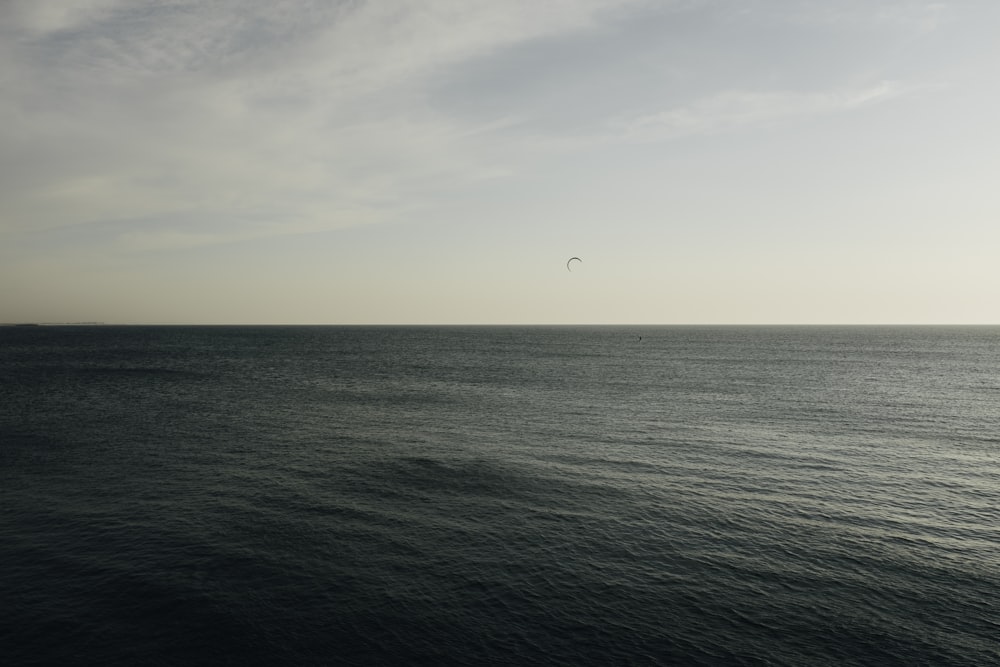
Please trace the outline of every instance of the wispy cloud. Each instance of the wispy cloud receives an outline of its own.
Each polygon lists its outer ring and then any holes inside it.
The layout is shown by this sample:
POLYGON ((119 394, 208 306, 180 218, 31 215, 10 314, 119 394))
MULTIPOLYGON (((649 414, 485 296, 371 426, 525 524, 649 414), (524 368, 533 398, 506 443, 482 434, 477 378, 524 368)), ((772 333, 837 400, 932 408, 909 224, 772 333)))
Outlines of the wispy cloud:
MULTIPOLYGON (((427 106, 421 83, 443 66, 499 48, 555 33, 586 29, 614 3, 566 0, 544 4, 432 1, 418 3, 238 2, 205 3, 176 0, 171 2, 9 3, 3 10, 3 98, 0 102, 0 169, 1 231, 28 230, 94 222, 168 216, 201 217, 208 226, 215 220, 245 217, 258 235, 265 216, 272 234, 364 224, 412 204, 404 200, 410 188, 487 177, 496 168, 477 164, 468 146, 487 123, 457 124, 427 106)), ((220 233, 192 235, 158 234, 154 238, 220 240, 220 233)))
POLYGON ((961 3, 926 0, 885 0, 875 3, 864 0, 844 0, 834 3, 818 0, 798 0, 781 7, 785 20, 802 24, 809 23, 814 24, 821 23, 867 29, 896 28, 911 34, 921 34, 936 29, 960 8, 961 3))
POLYGON ((618 136, 627 141, 657 141, 694 135, 719 133, 749 126, 761 125, 794 117, 849 111, 897 98, 912 90, 897 82, 882 82, 872 86, 837 92, 733 91, 721 93, 681 106, 660 112, 640 116, 615 123, 618 136))
POLYGON ((941 14, 932 4, 898 0, 867 11, 860 1, 841 4, 836 11, 817 1, 790 0, 777 11, 768 2, 748 3, 739 9, 713 0, 677 0, 666 5, 645 0, 573 0, 490 2, 483 0, 426 0, 419 2, 240 1, 13 0, 0 5, 0 235, 77 225, 157 220, 173 229, 138 228, 122 236, 121 248, 186 245, 344 227, 395 218, 458 187, 511 172, 547 151, 563 153, 621 141, 642 142, 727 131, 805 115, 846 111, 904 96, 913 86, 892 80, 854 88, 829 84, 809 93, 793 86, 732 85, 740 63, 752 59, 757 73, 786 52, 750 51, 724 41, 733 20, 746 29, 781 21, 846 22, 877 13, 885 22, 926 20, 941 14), (706 32, 706 40, 723 51, 683 45, 687 21, 706 32), (460 70, 466 74, 449 99, 440 95, 441 83, 460 70), (502 61, 511 66, 490 80, 481 64, 502 61), (489 92, 475 113, 462 113, 465 103, 489 92), (643 29, 647 14, 663 27, 663 33, 643 29), (611 59, 583 57, 594 45, 611 59), (526 51, 536 60, 508 57, 526 51))

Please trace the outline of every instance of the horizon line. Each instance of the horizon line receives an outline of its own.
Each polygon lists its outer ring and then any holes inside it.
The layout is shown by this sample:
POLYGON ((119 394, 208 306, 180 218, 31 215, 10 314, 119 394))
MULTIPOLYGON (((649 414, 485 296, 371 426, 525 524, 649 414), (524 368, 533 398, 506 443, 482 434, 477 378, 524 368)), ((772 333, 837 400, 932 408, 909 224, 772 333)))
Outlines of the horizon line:
POLYGON ((39 322, 0 322, 0 327, 88 327, 142 326, 227 327, 985 327, 1000 326, 1000 322, 992 323, 960 322, 905 322, 901 323, 883 322, 854 322, 850 323, 832 322, 808 323, 794 322, 754 323, 727 322, 645 323, 628 322, 616 323, 537 323, 483 323, 467 322, 411 323, 404 322, 394 323, 316 323, 288 322, 281 323, 243 322, 105 322, 101 321, 39 322))

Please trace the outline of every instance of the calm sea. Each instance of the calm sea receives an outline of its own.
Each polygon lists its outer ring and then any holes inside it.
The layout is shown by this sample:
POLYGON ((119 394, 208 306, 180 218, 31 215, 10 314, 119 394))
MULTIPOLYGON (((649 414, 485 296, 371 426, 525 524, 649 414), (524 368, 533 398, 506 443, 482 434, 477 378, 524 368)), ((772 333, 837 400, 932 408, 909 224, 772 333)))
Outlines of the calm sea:
POLYGON ((196 665, 410 665, 1000 665, 1000 327, 0 327, 0 664, 196 665))

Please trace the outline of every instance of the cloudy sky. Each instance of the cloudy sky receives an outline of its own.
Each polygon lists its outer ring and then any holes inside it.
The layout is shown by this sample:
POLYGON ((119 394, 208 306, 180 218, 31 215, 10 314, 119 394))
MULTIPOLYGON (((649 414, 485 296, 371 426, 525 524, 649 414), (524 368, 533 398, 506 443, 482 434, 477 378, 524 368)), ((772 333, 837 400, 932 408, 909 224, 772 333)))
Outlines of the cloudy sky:
POLYGON ((1000 304, 1000 3, 989 0, 942 1, 908 0, 200 0, 5 0, 0 3, 0 321, 96 321, 131 323, 999 323, 1000 304))

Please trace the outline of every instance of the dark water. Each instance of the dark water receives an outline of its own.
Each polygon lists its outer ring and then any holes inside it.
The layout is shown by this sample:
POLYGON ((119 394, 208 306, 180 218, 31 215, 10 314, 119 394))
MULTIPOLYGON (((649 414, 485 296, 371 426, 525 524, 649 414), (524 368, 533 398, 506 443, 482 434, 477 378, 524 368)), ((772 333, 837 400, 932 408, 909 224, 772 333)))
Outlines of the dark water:
POLYGON ((0 664, 401 664, 1000 665, 1000 328, 413 328, 37 327, 0 330, 0 664))

